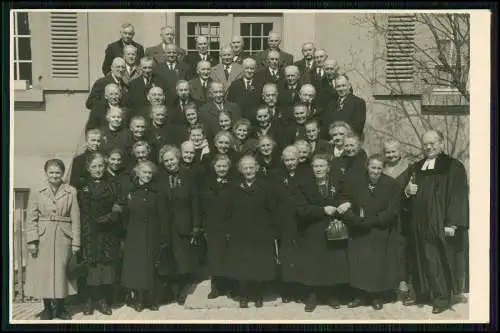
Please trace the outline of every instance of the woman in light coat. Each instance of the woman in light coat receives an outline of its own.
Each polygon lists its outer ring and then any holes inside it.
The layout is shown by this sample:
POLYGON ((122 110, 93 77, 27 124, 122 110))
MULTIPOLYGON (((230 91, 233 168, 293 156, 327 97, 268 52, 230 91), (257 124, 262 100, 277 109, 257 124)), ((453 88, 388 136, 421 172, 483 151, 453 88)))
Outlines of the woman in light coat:
POLYGON ((46 175, 46 183, 31 194, 27 219, 26 237, 30 254, 27 265, 26 295, 44 300, 44 309, 41 314, 41 319, 49 320, 55 317, 68 320, 72 317, 65 308, 64 299, 69 295, 77 294, 77 286, 76 281, 69 281, 66 274, 66 267, 72 255, 80 250, 80 215, 76 189, 61 180, 65 171, 64 163, 58 159, 51 159, 46 162, 44 168, 46 175))

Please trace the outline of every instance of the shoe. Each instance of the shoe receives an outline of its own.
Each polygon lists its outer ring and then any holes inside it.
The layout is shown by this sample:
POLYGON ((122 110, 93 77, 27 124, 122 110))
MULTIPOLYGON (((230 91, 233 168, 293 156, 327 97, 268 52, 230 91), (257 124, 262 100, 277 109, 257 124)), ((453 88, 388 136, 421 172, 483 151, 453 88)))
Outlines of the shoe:
POLYGON ((142 302, 138 302, 134 304, 134 310, 137 312, 142 312, 144 310, 144 306, 142 302))
POLYGON ((255 302, 255 307, 258 308, 262 308, 263 306, 263 299, 260 297, 256 299, 255 302))
POLYGON ((248 308, 248 299, 244 298, 245 299, 240 299, 239 303, 239 307, 242 308, 248 308))
POLYGON ((358 307, 362 305, 362 303, 361 299, 357 298, 355 299, 354 299, 347 304, 348 308, 354 308, 358 307))
POLYGON ((94 309, 92 299, 89 298, 86 302, 84 306, 83 315, 90 316, 88 315, 93 315, 94 311, 94 309))
POLYGON ((433 306, 432 313, 433 314, 439 314, 447 310, 449 308, 445 307, 433 306))
POLYGON ((54 314, 52 309, 46 306, 40 314, 40 320, 50 320, 54 319, 54 314))
POLYGON ((373 300, 372 305, 373 309, 376 310, 382 310, 383 306, 382 301, 377 299, 375 300, 373 300))
POLYGON ((151 306, 150 304, 149 310, 154 311, 159 311, 159 306, 156 304, 152 304, 151 306))
POLYGON ((103 300, 102 300, 98 302, 97 310, 101 313, 105 315, 112 315, 112 311, 109 305, 103 300))
POLYGON ((183 306, 185 305, 186 300, 186 296, 184 295, 179 295, 177 299, 177 301, 178 305, 183 306))
POLYGON ((308 296, 308 297, 305 303, 305 309, 304 307, 305 312, 313 312, 317 306, 317 298, 316 294, 312 293, 308 296))
POLYGON ((208 299, 213 299, 217 298, 222 295, 218 290, 214 289, 212 289, 208 295, 208 299))
POLYGON ((292 300, 292 298, 288 296, 282 296, 282 303, 290 303, 292 300))
POLYGON ((338 300, 334 298, 330 298, 328 302, 329 306, 335 309, 339 309, 341 306, 341 304, 338 300))
POLYGON ((58 312, 57 317, 58 318, 62 320, 70 320, 72 319, 72 315, 64 308, 58 312))

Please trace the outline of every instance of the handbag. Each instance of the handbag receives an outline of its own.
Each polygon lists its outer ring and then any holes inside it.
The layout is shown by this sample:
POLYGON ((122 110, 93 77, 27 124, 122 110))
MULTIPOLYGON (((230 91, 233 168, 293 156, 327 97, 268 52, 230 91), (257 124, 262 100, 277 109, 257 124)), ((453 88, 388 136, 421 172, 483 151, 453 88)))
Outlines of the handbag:
POLYGON ((341 221, 337 219, 332 219, 334 220, 331 220, 328 226, 325 231, 326 233, 327 240, 332 241, 340 240, 344 240, 348 239, 348 235, 347 226, 341 221))

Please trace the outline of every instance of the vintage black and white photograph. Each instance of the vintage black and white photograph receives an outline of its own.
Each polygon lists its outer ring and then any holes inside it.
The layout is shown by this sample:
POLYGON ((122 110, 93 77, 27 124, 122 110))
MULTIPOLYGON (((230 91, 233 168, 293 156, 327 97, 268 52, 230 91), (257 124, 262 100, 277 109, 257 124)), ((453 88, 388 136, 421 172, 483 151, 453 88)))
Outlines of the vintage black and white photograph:
POLYGON ((490 15, 488 11, 224 10, 47 10, 11 10, 11 125, 10 318, 13 323, 106 323, 203 321, 339 321, 455 322, 470 320, 478 310, 487 321, 489 308, 489 69, 490 15))

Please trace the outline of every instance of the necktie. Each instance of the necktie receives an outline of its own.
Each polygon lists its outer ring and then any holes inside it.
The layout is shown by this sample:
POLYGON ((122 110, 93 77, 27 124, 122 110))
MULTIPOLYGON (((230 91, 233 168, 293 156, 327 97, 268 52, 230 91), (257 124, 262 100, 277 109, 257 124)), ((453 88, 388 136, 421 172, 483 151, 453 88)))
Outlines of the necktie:
POLYGON ((229 66, 225 66, 224 71, 225 77, 227 81, 229 77, 229 66))
POLYGON ((177 184, 176 180, 176 176, 175 174, 171 174, 169 177, 170 187, 172 189, 176 188, 176 184, 177 184))
POLYGON ((201 59, 204 61, 206 61, 206 55, 201 55, 201 59))
POLYGON ((338 107, 338 111, 342 111, 343 110, 344 100, 342 97, 341 99, 339 99, 338 107))

